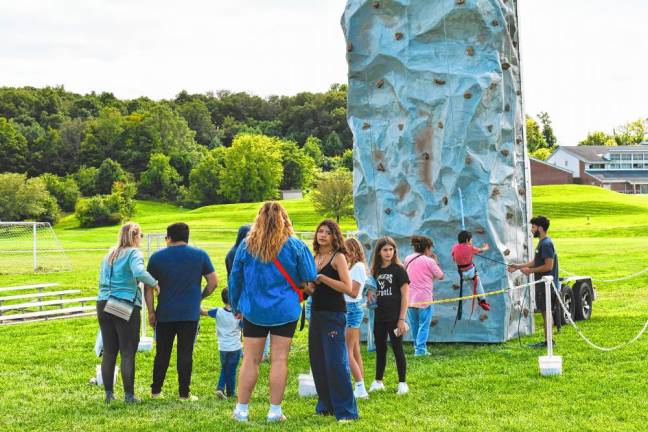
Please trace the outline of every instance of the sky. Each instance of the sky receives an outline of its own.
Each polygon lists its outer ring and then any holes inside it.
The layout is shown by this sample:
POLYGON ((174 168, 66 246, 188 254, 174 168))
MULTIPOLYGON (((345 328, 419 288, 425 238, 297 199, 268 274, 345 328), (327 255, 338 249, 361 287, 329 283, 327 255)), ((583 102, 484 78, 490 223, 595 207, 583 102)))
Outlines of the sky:
MULTIPOLYGON (((199 93, 218 90, 245 91, 262 96, 295 94, 301 91, 325 91, 334 83, 346 82, 345 44, 339 21, 347 0, 174 0, 22 0, 0 2, 0 86, 44 86, 64 85, 67 90, 81 93, 108 91, 120 98, 150 97, 154 99, 171 98, 182 90, 199 93)), ((519 0, 525 111, 534 116, 541 111, 549 112, 560 145, 575 145, 592 130, 611 132, 617 126, 648 115, 648 0, 519 0)))

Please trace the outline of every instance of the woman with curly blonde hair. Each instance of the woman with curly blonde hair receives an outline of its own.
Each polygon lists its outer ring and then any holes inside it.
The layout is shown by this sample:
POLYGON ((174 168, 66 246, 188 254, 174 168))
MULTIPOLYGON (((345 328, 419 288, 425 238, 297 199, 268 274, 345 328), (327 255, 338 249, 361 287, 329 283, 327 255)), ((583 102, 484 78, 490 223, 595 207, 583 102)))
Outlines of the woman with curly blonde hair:
POLYGON ((267 417, 268 422, 282 421, 286 419, 281 409, 287 378, 287 366, 289 349, 301 311, 302 289, 317 277, 314 259, 305 243, 293 236, 292 224, 285 209, 278 202, 265 202, 261 208, 247 237, 237 249, 229 279, 229 298, 232 311, 243 318, 244 354, 239 376, 239 387, 238 402, 232 416, 237 421, 248 421, 248 404, 257 380, 266 337, 271 334, 270 407, 267 417))

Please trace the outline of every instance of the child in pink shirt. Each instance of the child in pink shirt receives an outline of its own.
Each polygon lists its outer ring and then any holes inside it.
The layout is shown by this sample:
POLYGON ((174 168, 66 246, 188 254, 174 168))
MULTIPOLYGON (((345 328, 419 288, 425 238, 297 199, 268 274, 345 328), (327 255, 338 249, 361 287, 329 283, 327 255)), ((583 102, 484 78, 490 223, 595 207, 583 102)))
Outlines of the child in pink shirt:
MULTIPOLYGON (((484 289, 473 261, 474 255, 489 250, 489 245, 486 243, 480 248, 473 246, 472 241, 472 234, 465 230, 458 233, 458 244, 454 245, 451 252, 453 259, 457 265, 458 271, 460 275, 460 281, 462 288, 464 281, 471 283, 473 288, 473 295, 484 295, 484 289)), ((483 297, 479 297, 478 302, 479 306, 486 311, 490 310, 490 305, 483 297)), ((459 308, 458 314, 458 318, 461 319, 461 313, 459 308)))
POLYGON ((430 355, 426 346, 431 321, 434 309, 433 305, 424 303, 433 301, 433 280, 444 278, 444 274, 433 257, 432 249, 433 243, 429 237, 415 236, 410 240, 415 252, 408 256, 404 262, 410 282, 410 288, 408 294, 408 319, 410 324, 415 351, 415 356, 430 355))

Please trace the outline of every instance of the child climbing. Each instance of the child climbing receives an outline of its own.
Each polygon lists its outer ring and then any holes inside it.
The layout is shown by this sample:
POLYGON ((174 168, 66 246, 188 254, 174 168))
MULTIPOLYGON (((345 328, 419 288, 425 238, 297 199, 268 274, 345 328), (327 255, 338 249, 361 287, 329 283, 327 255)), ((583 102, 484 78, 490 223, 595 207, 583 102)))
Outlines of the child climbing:
MULTIPOLYGON (((464 229, 458 235, 458 243, 454 245, 451 252, 453 259, 457 265, 459 276, 460 274, 460 297, 462 294, 464 281, 472 283, 473 291, 473 295, 483 296, 485 292, 473 260, 474 255, 489 250, 489 246, 486 242, 481 248, 473 246, 472 241, 472 234, 464 229)), ((490 304, 486 301, 484 297, 478 297, 478 303, 481 308, 486 311, 490 311, 490 304)), ((460 301, 458 310, 457 319, 461 319, 461 308, 462 302, 460 301)))

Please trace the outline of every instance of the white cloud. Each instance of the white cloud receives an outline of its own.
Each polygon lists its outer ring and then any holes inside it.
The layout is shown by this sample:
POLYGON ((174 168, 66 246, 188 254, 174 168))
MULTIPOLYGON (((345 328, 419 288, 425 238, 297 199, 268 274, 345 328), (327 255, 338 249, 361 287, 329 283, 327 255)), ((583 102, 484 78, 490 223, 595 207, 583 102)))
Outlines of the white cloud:
MULTIPOLYGON (((221 0, 154 1, 150 0, 22 0, 0 3, 0 85, 19 86, 65 85, 67 89, 78 92, 109 91, 124 99, 144 95, 155 99, 172 97, 183 89, 194 92, 224 89, 250 92, 261 95, 292 94, 302 91, 323 91, 333 83, 346 81, 345 45, 339 22, 346 0, 242 0, 226 2, 221 0)), ((616 125, 648 115, 648 85, 644 78, 648 69, 648 58, 646 54, 648 3, 642 0, 611 2, 604 0, 520 0, 522 41, 526 110, 532 114, 548 110, 553 120, 556 133, 562 144, 575 144, 591 130, 600 129, 610 131, 616 125)))

